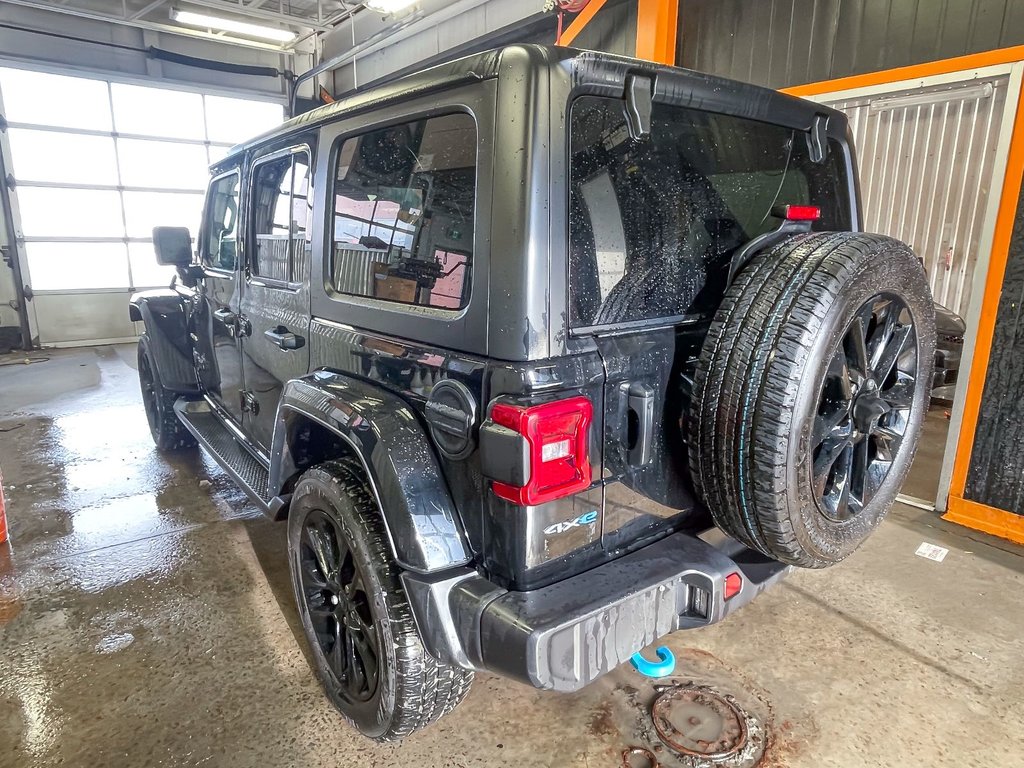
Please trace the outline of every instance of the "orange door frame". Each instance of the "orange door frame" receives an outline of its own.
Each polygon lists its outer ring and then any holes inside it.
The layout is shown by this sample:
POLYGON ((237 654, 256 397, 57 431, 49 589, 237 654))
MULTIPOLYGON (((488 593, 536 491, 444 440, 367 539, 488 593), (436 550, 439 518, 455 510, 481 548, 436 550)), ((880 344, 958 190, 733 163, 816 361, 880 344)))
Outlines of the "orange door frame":
MULTIPOLYGON (((1022 86, 1012 131, 1005 175, 997 215, 988 270, 985 281, 973 359, 964 400, 964 408, 957 441, 945 519, 1024 544, 1024 516, 966 499, 964 495, 990 357, 995 324, 1016 213, 1024 176, 1024 88, 1022 86)), ((790 95, 809 96, 955 73, 990 66, 1024 61, 1024 45, 949 59, 781 89, 790 95)))
POLYGON ((676 61, 678 28, 678 0, 638 0, 636 43, 635 52, 636 58, 643 59, 666 65, 675 65, 676 61))

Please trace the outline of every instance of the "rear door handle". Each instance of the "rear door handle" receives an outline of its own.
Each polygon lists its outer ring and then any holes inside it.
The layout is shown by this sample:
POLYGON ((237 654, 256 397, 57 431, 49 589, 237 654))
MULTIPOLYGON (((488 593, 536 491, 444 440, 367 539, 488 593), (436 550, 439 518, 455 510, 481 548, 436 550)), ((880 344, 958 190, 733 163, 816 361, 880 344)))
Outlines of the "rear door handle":
POLYGON ((284 325, 279 325, 274 328, 264 331, 264 336, 281 349, 286 350, 296 350, 302 348, 305 344, 305 340, 302 336, 292 333, 284 325))
POLYGON ((629 424, 628 429, 629 440, 628 453, 628 461, 632 466, 641 466, 647 464, 651 459, 654 424, 655 389, 639 382, 634 382, 629 386, 627 399, 629 424))

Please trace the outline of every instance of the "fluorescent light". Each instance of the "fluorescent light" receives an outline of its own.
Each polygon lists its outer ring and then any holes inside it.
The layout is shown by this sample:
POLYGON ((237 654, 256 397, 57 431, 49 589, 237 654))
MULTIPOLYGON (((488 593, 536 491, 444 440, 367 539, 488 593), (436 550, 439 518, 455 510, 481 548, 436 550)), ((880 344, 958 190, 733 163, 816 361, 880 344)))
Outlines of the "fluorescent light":
POLYGON ((982 99, 991 97, 994 92, 994 85, 990 82, 966 87, 956 88, 875 99, 870 100, 870 112, 877 112, 908 107, 922 106, 951 101, 966 101, 972 99, 982 99))
POLYGON ((210 29, 232 32, 248 36, 282 42, 287 42, 292 40, 296 37, 296 33, 289 30, 269 27, 187 11, 175 10, 171 12, 172 19, 182 24, 210 29))
POLYGON ((365 0, 364 5, 368 9, 386 14, 393 14, 405 9, 414 4, 417 0, 365 0))

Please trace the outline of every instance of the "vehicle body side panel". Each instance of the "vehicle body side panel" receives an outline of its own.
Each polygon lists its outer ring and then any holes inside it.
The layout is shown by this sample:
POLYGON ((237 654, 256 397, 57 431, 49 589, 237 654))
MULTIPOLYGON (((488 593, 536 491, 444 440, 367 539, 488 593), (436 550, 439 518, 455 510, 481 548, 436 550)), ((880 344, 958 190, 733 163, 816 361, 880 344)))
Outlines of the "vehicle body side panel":
POLYGON ((542 53, 535 49, 515 47, 502 52, 502 69, 497 90, 492 222, 491 259, 491 279, 488 308, 489 327, 487 355, 500 360, 520 361, 546 358, 552 355, 547 327, 550 323, 548 282, 550 269, 549 228, 551 202, 549 198, 548 105, 549 78, 542 53))
POLYGON ((429 439, 416 415, 406 402, 377 385, 340 373, 320 369, 303 378, 290 381, 284 387, 274 437, 270 483, 271 493, 280 494, 294 473, 296 459, 289 436, 302 419, 311 419, 343 439, 362 463, 384 519, 398 562, 402 567, 421 573, 427 573, 470 562, 471 556, 461 522, 429 439))
MULTIPOLYGON (((285 381, 303 376, 309 371, 310 281, 311 254, 322 248, 322 206, 314 206, 315 213, 309 249, 299 247, 293 251, 294 283, 272 280, 253 274, 252 265, 257 243, 248 241, 243 251, 250 256, 245 268, 240 310, 245 326, 240 340, 244 383, 251 405, 245 416, 245 429, 261 451, 268 452, 271 447, 278 406, 285 381), (266 336, 267 331, 281 330, 295 334, 304 341, 298 349, 282 349, 266 336)), ((266 159, 295 152, 310 159, 310 174, 315 172, 316 137, 300 134, 269 148, 250 163, 246 193, 247 209, 255 205, 253 186, 256 164, 266 159)), ((248 210, 244 238, 250 241, 254 232, 253 211, 248 210)), ((311 177, 310 187, 315 195, 319 194, 320 177, 311 177)))
POLYGON ((193 358, 192 343, 189 334, 189 299, 179 291, 168 288, 135 293, 130 299, 130 306, 133 317, 143 321, 151 341, 151 347, 156 358, 155 364, 163 386, 172 391, 184 394, 198 394, 199 388, 193 358))
MULTIPOLYGON (((510 589, 531 589, 593 566, 608 558, 601 545, 601 512, 603 508, 602 457, 602 415, 596 407, 589 437, 589 456, 593 480, 591 487, 583 492, 535 506, 520 507, 495 495, 485 481, 485 492, 480 501, 485 519, 482 563, 491 581, 510 589)), ((523 404, 529 404, 581 395, 599 404, 604 378, 604 371, 599 355, 581 345, 577 354, 532 363, 498 364, 490 366, 485 389, 490 403, 499 397, 523 404)))
MULTIPOLYGON (((491 246, 490 217, 485 213, 493 210, 491 193, 492 159, 494 152, 494 106, 495 80, 490 80, 387 106, 370 116, 364 115, 357 118, 340 117, 322 128, 317 152, 315 177, 321 188, 315 192, 325 213, 323 225, 324 247, 314 249, 310 283, 310 303, 312 316, 399 338, 415 338, 420 344, 481 354, 486 352, 489 319, 487 298, 491 246), (330 273, 331 266, 333 201, 325 198, 333 194, 332 181, 337 156, 345 139, 385 126, 453 112, 466 112, 475 119, 477 132, 476 209, 479 213, 475 220, 473 260, 469 303, 464 309, 455 311, 403 304, 370 297, 341 293, 334 290, 330 273)), ((315 358, 310 365, 316 367, 315 358)))

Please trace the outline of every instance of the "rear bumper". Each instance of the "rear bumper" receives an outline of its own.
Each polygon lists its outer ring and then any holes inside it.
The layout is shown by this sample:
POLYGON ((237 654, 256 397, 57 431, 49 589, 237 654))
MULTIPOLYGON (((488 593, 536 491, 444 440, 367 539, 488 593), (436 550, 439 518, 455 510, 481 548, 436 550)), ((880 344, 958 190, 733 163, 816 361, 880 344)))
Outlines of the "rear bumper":
POLYGON ((402 578, 424 641, 431 654, 448 663, 492 672, 541 688, 568 692, 579 689, 628 660, 632 654, 674 630, 711 625, 729 615, 783 576, 789 568, 750 550, 714 530, 699 537, 679 533, 579 575, 531 592, 508 592, 497 587, 470 569, 459 569, 434 578, 406 572, 402 578), (727 601, 724 597, 725 578, 736 571, 742 575, 742 590, 727 601))

